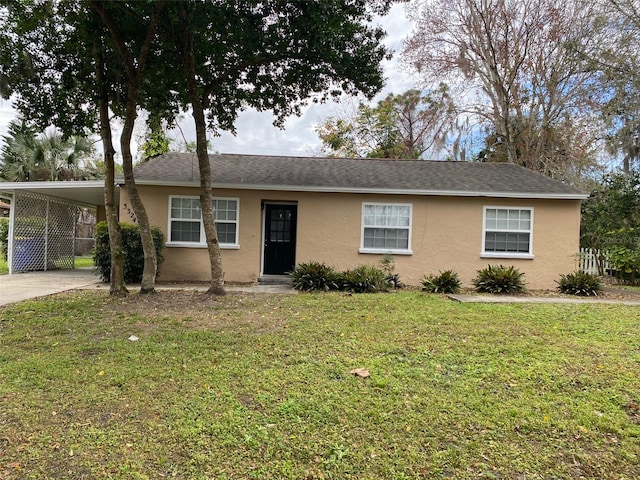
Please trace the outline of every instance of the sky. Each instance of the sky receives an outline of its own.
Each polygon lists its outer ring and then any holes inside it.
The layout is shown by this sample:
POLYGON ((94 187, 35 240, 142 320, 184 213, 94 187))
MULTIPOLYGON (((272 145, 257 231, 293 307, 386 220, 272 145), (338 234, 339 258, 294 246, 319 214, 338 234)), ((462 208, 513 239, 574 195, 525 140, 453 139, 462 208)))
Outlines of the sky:
MULTIPOLYGON (((321 155, 321 143, 313 128, 327 117, 340 115, 355 100, 347 98, 342 103, 330 102, 323 104, 310 104, 304 108, 301 117, 291 117, 285 122, 283 130, 272 126, 273 116, 270 112, 260 112, 250 109, 240 113, 236 122, 236 136, 225 132, 219 137, 210 136, 210 150, 221 153, 305 156, 321 155)), ((411 32, 412 24, 406 17, 404 4, 393 3, 389 14, 378 19, 377 23, 381 24, 387 32, 387 36, 384 40, 385 45, 394 52, 393 58, 383 63, 386 79, 386 84, 382 91, 374 98, 374 102, 382 99, 389 93, 399 94, 415 86, 415 78, 401 67, 399 57, 403 39, 411 32)), ((1 139, 6 133, 8 123, 18 115, 12 108, 10 101, 0 99, 0 147, 3 143, 1 139)), ((191 117, 186 114, 179 124, 188 141, 195 140, 195 131, 191 117)), ((138 122, 134 135, 140 140, 144 133, 144 122, 138 122)), ((182 137, 178 129, 169 132, 169 136, 181 142, 182 137)), ((114 134, 119 136, 118 128, 114 128, 114 134)))

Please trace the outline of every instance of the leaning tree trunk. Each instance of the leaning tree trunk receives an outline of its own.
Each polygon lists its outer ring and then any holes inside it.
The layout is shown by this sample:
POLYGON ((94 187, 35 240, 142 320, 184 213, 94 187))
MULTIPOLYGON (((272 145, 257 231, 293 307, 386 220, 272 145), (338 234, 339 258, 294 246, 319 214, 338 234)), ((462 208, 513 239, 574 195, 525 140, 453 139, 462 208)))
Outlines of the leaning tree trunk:
POLYGON ((114 152, 109 116, 107 94, 104 90, 104 65, 101 47, 96 42, 95 49, 96 71, 96 78, 100 91, 98 103, 101 137, 103 144, 105 168, 105 209, 108 228, 111 257, 110 282, 110 294, 116 296, 126 296, 128 292, 124 280, 124 255, 120 227, 118 221, 118 212, 115 197, 115 175, 114 152))
POLYGON ((209 256, 211 272, 211 282, 207 293, 218 295, 225 295, 223 273, 220 249, 214 217, 212 188, 210 163, 207 150, 206 131, 204 115, 201 105, 198 109, 192 101, 193 116, 195 121, 197 145, 196 150, 199 164, 200 184, 200 198, 203 221, 209 256))
POLYGON ((136 100, 137 92, 135 87, 130 87, 129 90, 124 125, 120 140, 123 162, 123 169, 125 182, 125 186, 128 196, 130 202, 139 227, 144 257, 144 264, 140 294, 155 293, 155 282, 157 267, 157 258, 155 246, 151 233, 149 221, 147 213, 142 201, 138 193, 133 172, 133 161, 130 144, 136 116, 136 100))
POLYGON ((98 1, 90 1, 91 6, 101 18, 104 24, 109 31, 115 47, 118 52, 126 73, 127 85, 127 91, 124 126, 121 136, 121 144, 125 185, 131 204, 139 226, 144 255, 144 265, 141 289, 140 293, 151 293, 155 291, 155 280, 157 264, 157 259, 154 242, 150 232, 148 217, 137 190, 133 173, 133 164, 130 144, 134 125, 136 117, 137 99, 148 59, 151 51, 151 46, 155 38, 160 15, 165 6, 165 2, 157 2, 152 15, 138 56, 135 63, 132 59, 117 24, 102 3, 98 1))
POLYGON ((183 40, 184 67, 188 90, 196 131, 196 152, 199 166, 200 184, 200 199, 203 221, 209 256, 211 272, 211 282, 207 293, 218 295, 225 295, 221 256, 214 216, 211 174, 211 168, 207 149, 206 126, 203 104, 198 89, 196 78, 192 38, 192 31, 187 26, 183 40))

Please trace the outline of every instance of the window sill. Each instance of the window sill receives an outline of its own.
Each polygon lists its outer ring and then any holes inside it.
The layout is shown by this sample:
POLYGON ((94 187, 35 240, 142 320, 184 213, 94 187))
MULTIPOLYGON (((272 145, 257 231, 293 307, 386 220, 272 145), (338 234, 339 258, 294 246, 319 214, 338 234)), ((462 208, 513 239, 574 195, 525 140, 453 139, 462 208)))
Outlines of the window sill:
POLYGON ((360 248, 358 253, 367 254, 382 254, 405 255, 411 255, 414 253, 410 250, 404 250, 382 249, 360 248))
POLYGON ((498 252, 484 252, 480 254, 480 258, 497 258, 518 259, 533 260, 535 255, 527 253, 520 253, 498 252))
MULTIPOLYGON (((208 245, 203 243, 180 242, 166 242, 165 245, 168 248, 189 248, 206 249, 208 245)), ((220 250, 240 250, 240 244, 220 244, 220 250)))

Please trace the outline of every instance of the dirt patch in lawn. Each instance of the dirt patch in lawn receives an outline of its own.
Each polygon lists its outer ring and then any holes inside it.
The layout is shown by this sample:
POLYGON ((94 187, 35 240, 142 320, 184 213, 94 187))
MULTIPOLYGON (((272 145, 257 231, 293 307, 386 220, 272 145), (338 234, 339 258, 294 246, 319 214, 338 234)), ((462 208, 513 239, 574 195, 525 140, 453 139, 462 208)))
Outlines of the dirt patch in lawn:
POLYGON ((125 298, 109 299, 111 313, 117 315, 138 316, 155 323, 159 320, 165 319, 181 323, 188 324, 193 328, 211 328, 224 329, 232 325, 236 328, 244 325, 258 331, 269 331, 286 323, 287 316, 282 314, 282 307, 278 301, 278 296, 246 293, 229 293, 222 297, 209 294, 199 291, 174 289, 176 290, 159 291, 153 294, 143 295, 135 294, 125 298))

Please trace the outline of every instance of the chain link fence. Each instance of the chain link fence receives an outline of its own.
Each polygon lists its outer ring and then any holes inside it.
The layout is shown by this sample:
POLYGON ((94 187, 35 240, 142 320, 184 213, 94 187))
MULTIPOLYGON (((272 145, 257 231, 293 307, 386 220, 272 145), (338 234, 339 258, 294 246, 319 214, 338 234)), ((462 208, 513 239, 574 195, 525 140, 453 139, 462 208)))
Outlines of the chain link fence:
POLYGON ((13 236, 10 240, 10 247, 12 251, 12 272, 35 271, 57 269, 70 269, 74 267, 75 236, 77 218, 79 210, 75 203, 51 197, 25 192, 16 192, 14 198, 13 211, 13 236))

